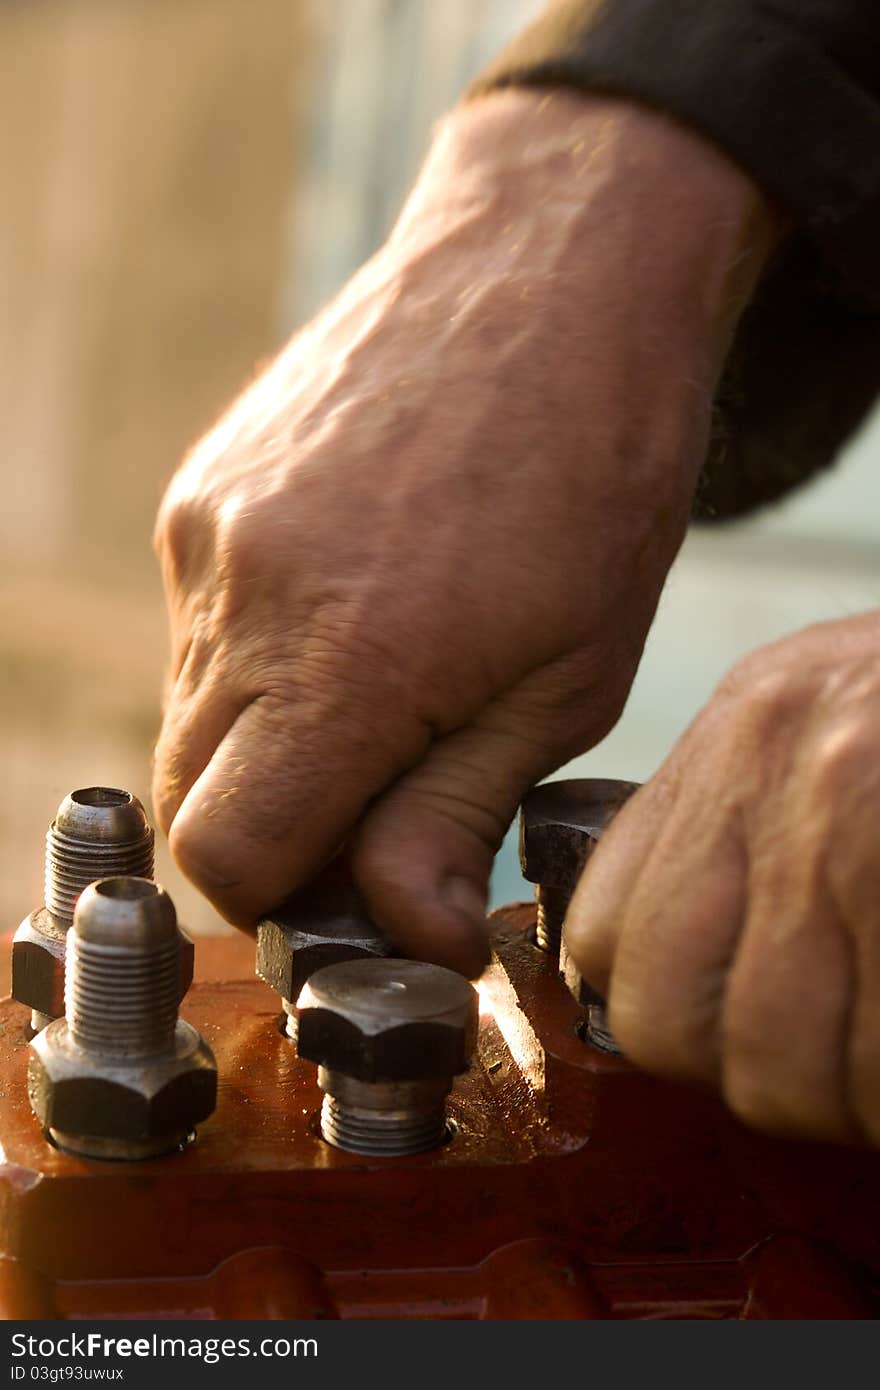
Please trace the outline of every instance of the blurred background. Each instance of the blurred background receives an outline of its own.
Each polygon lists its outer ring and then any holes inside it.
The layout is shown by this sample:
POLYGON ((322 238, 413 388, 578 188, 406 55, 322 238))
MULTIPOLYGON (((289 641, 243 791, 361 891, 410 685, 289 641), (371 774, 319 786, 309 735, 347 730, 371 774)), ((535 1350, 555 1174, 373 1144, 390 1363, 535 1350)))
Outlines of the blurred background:
MULTIPOLYGON (((426 148, 432 123, 501 43, 541 6, 533 0, 123 0, 0 0, 0 738, 6 793, 0 801, 0 902, 8 930, 42 900, 42 836, 59 800, 70 788, 97 783, 126 786, 147 800, 165 654, 165 614, 149 541, 156 504, 177 460, 242 384, 381 241, 426 148)), ((758 520, 690 536, 672 574, 628 709, 615 732, 574 767, 578 773, 644 779, 651 774, 730 664, 743 652, 816 619, 840 617, 880 602, 880 419, 875 416, 827 480, 758 520)), ((219 927, 215 914, 182 880, 161 850, 158 873, 197 932, 219 927)), ((510 835, 496 863, 494 902, 525 896, 510 835)))

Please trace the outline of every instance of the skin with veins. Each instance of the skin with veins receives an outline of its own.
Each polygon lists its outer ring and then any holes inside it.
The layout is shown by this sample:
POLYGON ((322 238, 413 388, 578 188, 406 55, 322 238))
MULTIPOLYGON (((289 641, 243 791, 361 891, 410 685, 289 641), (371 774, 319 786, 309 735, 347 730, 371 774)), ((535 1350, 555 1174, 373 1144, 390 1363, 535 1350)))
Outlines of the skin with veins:
MULTIPOLYGON (((508 91, 463 106, 442 126, 416 187, 387 243, 247 391, 185 461, 163 501, 155 535, 170 609, 173 654, 165 719, 156 754, 155 806, 178 862, 230 920, 244 927, 311 878, 344 842, 369 913, 406 953, 477 974, 487 957, 483 921, 490 861, 526 788, 605 735, 622 710, 669 566, 682 540, 707 441, 712 397, 736 324, 782 231, 753 183, 695 133, 626 102, 560 92, 508 91)), ((877 623, 871 618, 814 630, 738 669, 657 777, 627 805, 595 855, 577 899, 570 948, 593 985, 610 988, 611 1025, 625 1048, 645 1067, 716 1085, 750 1122, 838 1137, 876 1136, 873 1023, 880 980, 874 947, 874 873, 858 817, 875 802, 872 688, 877 623)))

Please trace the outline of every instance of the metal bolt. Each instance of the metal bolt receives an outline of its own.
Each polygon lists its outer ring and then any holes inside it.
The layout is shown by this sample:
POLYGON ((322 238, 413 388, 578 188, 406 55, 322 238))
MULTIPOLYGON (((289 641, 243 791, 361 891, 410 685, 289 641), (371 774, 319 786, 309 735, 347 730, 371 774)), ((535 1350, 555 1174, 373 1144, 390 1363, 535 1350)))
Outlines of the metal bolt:
POLYGON ((354 1153, 382 1156, 411 1155, 440 1145, 448 1135, 445 1102, 455 1075, 467 1069, 475 1042, 478 1022, 478 999, 471 985, 461 976, 445 968, 410 960, 359 959, 325 967, 311 976, 297 1002, 299 1013, 298 1055, 319 1064, 318 1081, 325 1094, 321 1114, 322 1134, 329 1144, 354 1153))
POLYGON ((536 885, 537 914, 536 939, 540 948, 555 956, 559 952, 564 919, 570 899, 587 859, 613 815, 638 787, 637 783, 608 779, 569 779, 544 783, 532 789, 524 799, 520 814, 520 859, 523 876, 536 885))
MULTIPOLYGON (((103 786, 74 790, 62 802, 46 836, 45 875, 45 905, 34 912, 19 927, 12 944, 12 997, 32 1008, 31 1024, 35 1033, 63 1012, 66 940, 79 895, 93 881, 119 874, 150 878, 153 873, 154 836, 141 802, 128 791, 103 786)), ((179 967, 179 998, 183 997, 192 980, 193 948, 191 940, 181 932, 179 967)))
POLYGON ((197 1124, 213 1111, 216 1093, 216 1067, 211 1050, 194 1027, 178 1019, 180 933, 172 901, 157 884, 139 877, 116 877, 95 882, 80 895, 69 937, 64 1019, 53 1021, 32 1040, 28 1078, 31 1105, 52 1139, 67 1151, 95 1158, 137 1159, 156 1156, 180 1148, 197 1124))
POLYGON ((560 968, 565 982, 573 996, 583 1009, 583 1022, 578 1031, 584 1039, 600 1050, 616 1055, 622 1055, 608 1024, 605 1001, 583 978, 578 967, 569 953, 563 937, 560 954, 560 968))
POLYGON ((312 974, 328 965, 348 960, 386 957, 393 954, 393 946, 369 918, 343 861, 337 860, 332 863, 306 888, 264 918, 258 925, 256 974, 279 993, 287 1019, 286 1033, 295 1042, 297 1033, 296 1001, 303 987, 312 974))

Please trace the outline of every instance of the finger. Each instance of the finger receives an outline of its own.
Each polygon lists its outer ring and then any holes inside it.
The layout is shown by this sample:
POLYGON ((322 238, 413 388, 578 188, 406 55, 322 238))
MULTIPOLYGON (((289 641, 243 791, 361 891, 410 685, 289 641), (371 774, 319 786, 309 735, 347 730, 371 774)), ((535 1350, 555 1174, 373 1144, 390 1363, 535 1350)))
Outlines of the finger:
POLYGON ((849 1008, 853 981, 852 942, 824 885, 822 836, 806 839, 802 821, 788 839, 776 834, 765 853, 754 856, 750 872, 748 918, 728 979, 722 1014, 722 1090, 729 1107, 748 1125, 773 1132, 844 1141, 858 1137, 847 1100, 846 1065, 849 1008))
MULTIPOLYGON (((850 1113, 863 1134, 872 1144, 880 1146, 880 866, 877 861, 873 809, 876 802, 876 776, 866 785, 867 804, 840 820, 838 835, 829 835, 827 861, 830 890, 851 944, 852 962, 852 993, 846 1063, 846 1088, 850 1113)), ((876 768, 876 758, 871 758, 867 765, 876 768)))
POLYGON ((661 1076, 708 1085, 717 1085, 721 1062, 721 1010, 728 971, 736 949, 745 914, 745 859, 741 844, 728 827, 719 826, 690 852, 680 852, 683 823, 673 821, 658 839, 627 906, 614 963, 608 997, 610 1026, 624 1054, 644 1069, 661 1076))
POLYGON ((880 900, 880 885, 873 883, 873 902, 859 901, 854 920, 858 925, 854 934, 855 996, 852 1007, 848 1048, 848 1094, 850 1111, 865 1137, 875 1146, 880 1146, 880 915, 877 905, 880 900))
POLYGON ((169 846, 178 865, 229 921, 246 928, 316 872, 334 853, 371 798, 422 751, 423 744, 415 744, 412 726, 398 730, 394 746, 371 733, 353 710, 342 706, 329 695, 297 699, 288 688, 283 698, 262 694, 238 715, 187 792, 169 827, 169 846))
POLYGON ((615 815, 611 824, 604 832, 599 846, 591 854, 568 908, 564 930, 567 948, 587 981, 602 994, 607 993, 622 924, 639 876, 661 831, 668 811, 671 789, 668 781, 659 777, 638 790, 615 815))
POLYGON ((690 773, 686 751, 677 756, 619 812, 587 866, 568 913, 565 930, 568 947, 590 983, 608 997, 610 1025, 623 1052, 639 1066, 660 1075, 707 1084, 716 1082, 720 1065, 720 1012, 726 978, 745 913, 745 859, 731 812, 717 801, 704 806, 699 779, 690 773))
POLYGON ((188 658, 169 695, 162 726, 154 751, 152 800, 155 815, 162 832, 168 835, 173 820, 186 796, 237 719, 254 697, 224 678, 221 663, 216 659, 208 665, 193 655, 188 658))
MULTIPOLYGON (((585 706, 576 717, 566 713, 545 691, 546 672, 492 702, 473 723, 436 742, 419 764, 392 786, 368 812, 353 843, 353 867, 359 886, 378 922, 408 955, 447 965, 473 978, 489 961, 485 919, 488 882, 493 858, 527 788, 602 735, 602 726, 584 728, 585 706)), ((586 719, 597 716, 596 706, 586 719)))

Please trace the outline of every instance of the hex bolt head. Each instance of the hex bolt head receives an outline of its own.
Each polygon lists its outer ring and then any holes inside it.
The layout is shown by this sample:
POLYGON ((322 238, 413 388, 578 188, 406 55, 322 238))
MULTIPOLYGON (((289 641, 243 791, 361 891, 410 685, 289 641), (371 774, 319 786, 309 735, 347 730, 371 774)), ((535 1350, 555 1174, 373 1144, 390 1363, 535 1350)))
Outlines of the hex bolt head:
POLYGON ((195 1029, 178 1019, 179 963, 179 931, 171 898, 152 880, 119 876, 94 883, 80 895, 69 935, 64 1018, 52 1022, 32 1040, 27 1084, 32 1108, 51 1138, 66 1151, 97 1158, 135 1159, 157 1156, 181 1147, 197 1124, 213 1111, 216 1095, 216 1066, 211 1050, 195 1029))
MULTIPOLYGON (((32 1009, 32 1026, 36 1030, 63 1012, 65 941, 79 894, 94 880, 119 873, 149 878, 153 874, 154 837, 141 801, 125 790, 106 787, 91 787, 74 790, 62 801, 46 836, 45 877, 45 904, 27 917, 14 936, 12 954, 12 997, 32 1009)), ((188 987, 192 977, 192 943, 187 938, 181 942, 181 995, 188 987)))
POLYGON ((394 954, 392 944, 369 918, 344 864, 337 861, 330 865, 310 885, 263 919, 258 925, 256 974, 281 995, 283 1009, 288 1017, 287 1030, 289 1037, 296 1038, 297 1022, 295 1004, 305 983, 319 968, 349 960, 383 958, 394 954))
POLYGON ((638 787, 638 783, 609 779, 567 779, 543 783, 531 789, 523 801, 520 813, 520 860, 523 877, 536 885, 537 913, 537 945, 552 954, 559 953, 564 917, 570 899, 587 859, 615 813, 638 787))
POLYGON ((419 1152, 442 1142, 446 1133, 445 1100, 455 1075, 467 1069, 476 1039, 478 1020, 477 993, 463 977, 442 967, 411 960, 359 959, 325 967, 310 977, 297 1002, 299 1016, 298 1053, 319 1065, 319 1082, 325 1094, 322 1110, 322 1132, 329 1143, 352 1152, 390 1156, 419 1152))

